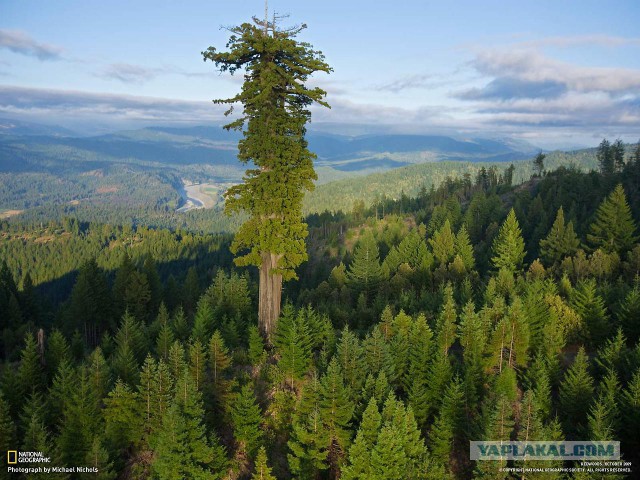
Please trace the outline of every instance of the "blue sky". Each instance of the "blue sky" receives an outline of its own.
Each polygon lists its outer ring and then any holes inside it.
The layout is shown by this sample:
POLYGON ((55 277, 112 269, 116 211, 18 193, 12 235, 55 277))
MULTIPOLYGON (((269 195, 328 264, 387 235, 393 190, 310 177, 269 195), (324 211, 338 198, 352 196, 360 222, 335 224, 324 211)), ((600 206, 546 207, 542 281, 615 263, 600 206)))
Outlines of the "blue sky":
MULTIPOLYGON (((306 22, 309 27, 299 37, 323 51, 334 73, 317 75, 312 82, 326 89, 332 110, 314 109, 312 129, 351 133, 375 132, 442 133, 469 136, 513 136, 546 148, 597 144, 603 136, 636 142, 640 134, 640 1, 455 1, 333 1, 301 2, 270 0, 270 10, 291 15, 282 25, 306 22)), ((238 24, 264 12, 264 3, 258 0, 210 1, 65 1, 0 0, 0 116, 62 125, 81 130, 97 131, 157 124, 220 124, 222 109, 209 102, 212 98, 231 95, 239 89, 242 78, 218 74, 211 63, 203 63, 200 53, 210 45, 223 48, 229 33, 220 26, 238 24)))

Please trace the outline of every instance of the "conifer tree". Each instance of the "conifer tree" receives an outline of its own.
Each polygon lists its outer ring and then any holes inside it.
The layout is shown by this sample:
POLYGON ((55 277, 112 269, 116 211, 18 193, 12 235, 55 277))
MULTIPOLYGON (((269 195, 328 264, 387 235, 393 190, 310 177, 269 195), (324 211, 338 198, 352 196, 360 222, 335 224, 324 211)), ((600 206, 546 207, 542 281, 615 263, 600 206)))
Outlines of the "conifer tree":
POLYGON ((556 265, 565 257, 573 255, 577 250, 580 243, 574 231, 572 221, 565 225, 564 214, 562 205, 558 210, 555 220, 546 238, 540 240, 540 253, 543 260, 549 265, 556 265))
POLYGON ((449 384, 445 390, 441 407, 429 434, 429 446, 431 462, 444 465, 446 470, 450 470, 450 463, 449 458, 453 451, 454 441, 461 428, 464 400, 464 393, 461 381, 456 377, 453 382, 449 384))
MULTIPOLYGON (((496 399, 492 404, 492 408, 487 411, 483 438, 490 438, 494 441, 509 441, 514 424, 513 417, 513 409, 509 400, 501 396, 496 399)), ((506 465, 507 461, 502 459, 480 461, 476 462, 475 474, 477 478, 482 478, 503 479, 507 478, 507 472, 503 470, 506 465)))
POLYGON ((91 447, 94 435, 98 432, 100 418, 97 408, 98 403, 91 388, 89 375, 86 367, 79 367, 77 381, 70 396, 64 403, 63 414, 60 420, 60 433, 57 439, 57 447, 61 453, 63 462, 70 465, 81 465, 87 453, 91 447))
POLYGON ((377 244, 372 234, 369 233, 364 235, 356 247, 354 253, 353 260, 349 266, 347 272, 347 278, 349 283, 355 291, 364 293, 366 298, 370 297, 383 279, 383 273, 379 258, 379 252, 377 244))
POLYGON ((199 340, 195 340, 189 347, 189 371, 192 377, 195 386, 197 390, 200 390, 205 379, 205 372, 207 361, 206 350, 199 340))
POLYGON ((42 375, 42 368, 40 356, 35 338, 30 332, 25 337, 25 346, 21 353, 21 358, 20 365, 18 369, 18 374, 22 395, 25 396, 34 391, 42 391, 44 384, 44 379, 42 375))
POLYGON ((266 357, 264 347, 264 343, 257 326, 251 324, 248 329, 248 358, 251 365, 256 366, 265 360, 266 357))
POLYGON ((191 336, 193 340, 200 340, 201 343, 205 344, 210 338, 213 332, 214 324, 214 316, 213 309, 209 301, 204 297, 201 298, 197 305, 196 313, 194 319, 194 324, 192 334, 191 336))
POLYGON ((318 472, 328 468, 327 462, 329 435, 320 413, 320 382, 315 373, 309 382, 303 386, 300 398, 296 406, 292 421, 292 432, 287 445, 291 453, 287 455, 290 471, 300 478, 315 478, 318 472))
POLYGON ((311 114, 308 107, 314 103, 329 107, 323 99, 326 94, 321 88, 305 88, 305 83, 311 74, 318 71, 329 73, 331 69, 325 62, 321 52, 313 50, 308 43, 299 42, 294 38, 307 26, 283 30, 276 28, 275 16, 273 22, 256 20, 256 24, 244 23, 240 26, 231 28, 232 35, 227 45, 229 52, 219 52, 213 46, 203 53, 205 60, 211 60, 222 72, 233 72, 244 67, 246 73, 242 91, 232 98, 215 100, 216 103, 243 103, 243 115, 224 128, 241 130, 246 123, 244 137, 239 143, 239 158, 242 163, 252 162, 256 168, 247 169, 245 182, 230 188, 225 194, 227 212, 245 211, 250 216, 235 235, 231 250, 235 253, 248 248, 247 253, 235 260, 237 265, 256 265, 260 270, 259 307, 259 323, 261 329, 269 338, 279 317, 282 282, 296 277, 294 269, 307 258, 304 240, 307 235, 306 225, 302 220, 302 201, 305 190, 312 190, 316 175, 312 163, 315 155, 308 150, 305 125, 310 119, 311 114))
POLYGON ((590 233, 587 234, 587 242, 594 250, 599 248, 608 253, 616 252, 621 255, 627 252, 639 238, 635 235, 636 227, 622 185, 618 184, 608 197, 601 203, 596 212, 594 221, 590 227, 590 233))
POLYGON ((209 349, 208 353, 209 367, 211 377, 210 392, 214 403, 224 410, 229 390, 229 382, 226 378, 227 372, 231 365, 231 358, 219 331, 216 330, 209 341, 209 349))
POLYGON ((185 369, 176 386, 174 401, 165 414, 162 423, 162 427, 157 440, 156 453, 152 465, 153 472, 159 478, 175 479, 184 478, 215 478, 211 469, 211 465, 214 461, 214 450, 207 439, 203 422, 204 413, 200 395, 192 381, 190 374, 185 369))
POLYGON ((348 465, 343 468, 341 478, 345 480, 354 480, 372 477, 371 466, 371 453, 374 446, 376 445, 381 424, 381 416, 378 409, 376 398, 371 398, 364 412, 360 426, 357 433, 356 438, 349 451, 348 465))
POLYGON ((349 389, 345 387, 343 376, 335 356, 330 362, 326 374, 321 378, 320 388, 319 411, 327 431, 329 440, 328 455, 328 460, 332 470, 336 470, 341 462, 350 443, 351 435, 351 422, 354 410, 354 405, 350 399, 349 389))
POLYGON ((55 375, 61 362, 65 360, 67 361, 71 361, 70 353, 70 349, 67 341, 63 334, 58 329, 53 329, 49 336, 45 352, 45 356, 47 371, 51 379, 55 375))
POLYGON ((628 292, 617 313, 619 324, 621 325, 625 335, 631 344, 637 343, 640 338, 640 324, 637 320, 640 316, 640 285, 636 285, 633 289, 628 292))
POLYGON ((267 462, 267 457, 266 452, 264 447, 260 447, 256 459, 254 472, 250 480, 277 480, 275 476, 273 476, 271 469, 267 462))
POLYGON ((89 378, 90 386, 93 396, 96 401, 96 407, 99 408, 101 401, 107 394, 112 382, 111 372, 100 347, 97 347, 90 355, 87 364, 87 371, 89 378))
POLYGON ((186 354, 183 346, 180 341, 176 340, 171 347, 169 353, 169 359, 167 363, 170 374, 172 378, 176 381, 182 376, 182 373, 187 366, 186 358, 186 354))
POLYGON ((526 254, 525 247, 520 228, 514 209, 512 208, 500 229, 493 243, 493 253, 492 262, 496 270, 505 269, 512 273, 520 271, 523 265, 523 261, 526 254))
POLYGON ((161 303, 158 316, 159 320, 159 330, 156 342, 156 352, 161 359, 168 361, 169 351, 175 339, 169 320, 163 313, 167 311, 163 303, 161 303))
POLYGON ((261 427, 262 417, 260 409, 256 402, 255 395, 251 384, 245 384, 235 398, 231 410, 231 416, 234 432, 234 436, 239 445, 240 450, 246 452, 249 457, 253 457, 261 444, 263 433, 261 427))
POLYGON ((580 282, 574 290, 572 294, 571 302, 572 306, 582 319, 587 329, 589 339, 593 345, 599 345, 609 333, 610 327, 607 313, 604 301, 601 296, 597 294, 595 280, 589 279, 580 282))
POLYGON ((436 261, 439 265, 446 265, 451 260, 452 260, 456 252, 455 247, 456 238, 452 231, 449 219, 447 219, 442 226, 433 236, 429 241, 436 261))
POLYGON ((274 337, 274 343, 280 356, 279 367, 286 376, 291 387, 294 388, 294 382, 303 377, 309 368, 311 363, 311 342, 307 323, 303 314, 296 315, 295 311, 292 306, 288 304, 284 307, 282 317, 279 321, 274 337))
POLYGON ((600 170, 602 174, 607 175, 614 173, 615 169, 614 157, 610 142, 606 138, 602 140, 602 141, 598 147, 596 155, 598 161, 600 166, 600 170))
POLYGON ((104 449, 98 436, 96 436, 93 441, 92 445, 85 458, 85 466, 96 468, 98 473, 93 477, 99 480, 113 480, 118 476, 112 469, 112 462, 109 461, 109 453, 104 449))
POLYGON ((435 334, 436 338, 435 341, 437 350, 445 356, 455 341, 456 337, 456 323, 457 317, 455 301, 453 297, 453 289, 450 283, 445 287, 444 294, 444 300, 441 312, 437 320, 435 334))
POLYGON ((346 325, 338 341, 336 352, 336 357, 340 365, 346 385, 350 390, 351 394, 354 395, 361 389, 363 381, 362 354, 363 354, 359 339, 346 325))
POLYGON ((588 367, 588 360, 584 348, 581 347, 573 363, 568 370, 560 386, 559 392, 560 408, 563 415, 564 427, 565 432, 570 433, 584 433, 586 426, 586 415, 593 398, 593 380, 587 371, 588 367))
POLYGON ((473 249, 465 223, 460 228, 455 238, 454 249, 455 255, 460 257, 467 272, 472 271, 475 267, 474 249, 473 249))

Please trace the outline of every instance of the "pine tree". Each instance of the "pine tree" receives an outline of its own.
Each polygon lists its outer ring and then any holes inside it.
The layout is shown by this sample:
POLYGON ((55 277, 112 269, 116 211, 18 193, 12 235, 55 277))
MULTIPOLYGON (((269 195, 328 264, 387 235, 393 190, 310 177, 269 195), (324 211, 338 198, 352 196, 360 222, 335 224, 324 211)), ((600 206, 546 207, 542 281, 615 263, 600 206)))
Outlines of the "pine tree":
POLYGON ((280 356, 279 366, 285 375, 292 389, 295 381, 301 379, 308 370, 311 364, 311 342, 308 327, 304 315, 300 314, 296 315, 295 311, 292 306, 288 304, 283 309, 282 317, 279 321, 274 337, 274 344, 280 356))
POLYGON ((320 389, 319 412, 328 433, 329 442, 328 453, 328 461, 334 471, 338 468, 349 446, 351 437, 351 422, 354 410, 354 405, 350 399, 350 392, 344 384, 343 376, 335 356, 330 362, 326 374, 321 378, 320 389))
POLYGON ((462 261, 467 272, 471 272, 475 267, 474 250, 469 237, 465 223, 460 228, 455 238, 454 251, 457 256, 459 256, 462 261))
POLYGON ((162 423, 162 427, 157 440, 156 453, 152 465, 153 472, 159 478, 173 479, 190 478, 198 479, 215 478, 210 469, 211 465, 214 461, 214 450, 207 439, 203 422, 204 412, 200 395, 192 381, 190 374, 185 370, 177 384, 173 403, 164 416, 162 423))
POLYGON ((361 389, 364 375, 362 361, 363 350, 357 337, 346 325, 337 344, 336 357, 340 365, 346 385, 352 394, 356 394, 361 389))
POLYGON ((542 178, 542 174, 544 169, 544 160, 547 156, 541 152, 539 152, 534 159, 533 162, 534 169, 537 171, 537 176, 542 178))
POLYGON ((500 229, 493 243, 493 253, 492 262, 496 270, 505 269, 510 272, 517 272, 522 269, 524 257, 526 256, 524 241, 522 237, 521 231, 514 209, 512 208, 500 229))
POLYGON ((265 20, 254 25, 247 23, 231 28, 232 35, 227 45, 229 52, 219 52, 212 46, 203 55, 205 60, 211 60, 223 72, 233 73, 243 67, 246 71, 242 92, 229 99, 216 100, 215 103, 243 103, 243 116, 224 127, 239 130, 247 123, 244 137, 239 143, 239 160, 244 163, 251 161, 257 167, 246 171, 246 182, 230 188, 225 194, 227 212, 245 211, 250 216, 235 235, 232 247, 233 254, 246 248, 250 251, 234 261, 240 266, 254 265, 260 268, 259 309, 259 325, 269 339, 280 315, 280 303, 282 282, 296 277, 294 269, 308 258, 304 242, 308 230, 302 219, 302 201, 305 190, 312 190, 316 176, 313 166, 314 155, 308 149, 305 125, 310 119, 311 113, 307 108, 314 103, 329 106, 323 99, 326 94, 321 88, 306 88, 304 84, 312 73, 319 71, 328 73, 332 70, 325 62, 321 52, 313 50, 308 43, 299 42, 294 39, 306 26, 283 30, 277 29, 274 21, 265 20))
POLYGON ((189 371, 191 375, 195 386, 197 390, 202 390, 202 385, 205 379, 205 372, 207 361, 207 357, 205 349, 199 340, 195 340, 189 347, 189 371))
POLYGON ((259 407, 256 402, 255 396, 251 383, 243 386, 238 394, 236 394, 231 411, 231 416, 234 432, 234 436, 239 445, 240 450, 246 452, 249 457, 253 457, 261 444, 263 433, 261 429, 262 415, 259 407))
POLYGON ((96 400, 96 408, 100 407, 101 400, 105 397, 112 383, 111 372, 100 347, 96 347, 96 349, 90 354, 87 365, 87 371, 93 398, 96 400))
POLYGON ((248 352, 247 352, 249 361, 252 366, 256 366, 265 361, 266 357, 263 338, 260 334, 258 327, 254 325, 250 325, 248 329, 248 352))
POLYGON ((561 206, 558 210, 555 220, 546 238, 540 240, 540 253, 543 260, 549 265, 556 265, 565 257, 573 255, 577 250, 580 243, 574 231, 572 221, 565 225, 563 208, 561 206))
POLYGON ((636 285, 633 289, 628 292, 618 311, 618 320, 623 329, 624 333, 630 344, 636 344, 640 338, 640 324, 637 320, 640 316, 640 285, 636 285))
POLYGON ((568 433, 584 433, 586 428, 586 414, 589 410, 593 397, 593 380, 587 371, 588 365, 588 360, 584 348, 581 347, 573 363, 566 373, 559 390, 560 410, 565 423, 564 430, 568 433))
POLYGON ((292 421, 292 430, 290 438, 287 444, 290 452, 287 456, 290 470, 297 478, 306 479, 312 479, 317 477, 317 472, 328 469, 327 460, 330 437, 320 412, 320 383, 315 373, 310 381, 303 386, 300 399, 296 406, 292 421))
POLYGON ((133 392, 127 384, 118 379, 115 386, 104 400, 105 407, 103 413, 105 424, 105 438, 110 449, 116 453, 121 455, 132 446, 137 448, 142 440, 143 434, 143 427, 146 416, 146 409, 144 410, 145 414, 141 415, 140 395, 136 392, 133 392))
POLYGON ((614 157, 610 142, 606 139, 603 139, 598 148, 596 155, 598 161, 600 166, 600 170, 602 174, 607 175, 614 173, 615 169, 614 157))
POLYGON ((267 457, 266 452, 264 447, 260 447, 256 460, 255 470, 250 480, 276 480, 276 477, 272 473, 271 469, 267 462, 267 457))
POLYGON ((452 260, 456 252, 455 247, 456 238, 452 231, 449 220, 447 219, 442 226, 433 236, 429 241, 436 261, 439 265, 446 265, 451 260, 452 260))
POLYGON ((371 398, 364 412, 361 423, 354 442, 349 451, 348 464, 342 470, 341 478, 345 480, 354 480, 372 477, 371 466, 371 453, 374 446, 376 445, 381 424, 381 416, 378 410, 377 401, 375 398, 371 398))
POLYGON ((194 325, 191 337, 194 340, 200 340, 201 343, 205 344, 212 335, 214 326, 214 314, 210 302, 204 297, 202 297, 197 306, 197 310, 194 319, 194 325))
POLYGON ((383 279, 383 273, 379 258, 379 252, 377 244, 372 234, 369 233, 364 235, 356 247, 354 252, 353 259, 347 270, 347 278, 350 285, 355 291, 364 293, 365 298, 369 298, 383 279))
POLYGON ((579 283, 573 291, 571 301, 571 305, 579 315, 587 328, 588 337, 593 345, 599 345, 608 335, 610 329, 609 320, 604 301, 597 293, 595 280, 589 279, 579 283))
POLYGON ((44 386, 44 379, 42 373, 42 366, 37 344, 35 339, 30 332, 25 337, 25 346, 21 353, 21 359, 18 374, 22 396, 25 396, 32 392, 38 392, 43 390, 44 386))
MULTIPOLYGON (((504 397, 498 397, 492 405, 492 408, 486 414, 486 420, 483 438, 489 438, 493 441, 509 441, 514 424, 513 417, 513 409, 509 400, 504 397)), ((503 470, 507 463, 505 459, 499 459, 495 460, 490 460, 478 461, 475 468, 476 478, 489 478, 497 480, 507 478, 507 472, 503 470)))
POLYGON ((436 323, 435 336, 435 343, 438 351, 446 355, 449 350, 455 341, 456 337, 456 323, 457 317, 455 301, 453 297, 453 289, 450 283, 445 287, 444 294, 444 300, 442 309, 436 323))
POLYGON ((209 360, 209 368, 211 376, 210 393, 214 403, 224 410, 229 390, 229 382, 226 378, 227 372, 231 365, 231 358, 219 331, 216 331, 211 337, 209 344, 208 358, 209 360))
POLYGON ((590 233, 587 234, 587 242, 594 250, 599 248, 608 253, 617 252, 620 256, 628 251, 639 238, 635 235, 636 227, 622 185, 618 184, 608 197, 601 203, 596 212, 594 221, 590 227, 590 233))
POLYGON ((45 353, 46 365, 48 373, 51 379, 57 371, 60 364, 65 360, 69 362, 71 361, 70 353, 70 349, 67 341, 63 334, 58 330, 54 329, 49 336, 45 353))
POLYGON ((429 446, 431 461, 437 464, 441 464, 445 466, 445 470, 450 470, 450 462, 449 458, 453 451, 454 441, 461 428, 464 400, 464 393, 462 384, 458 378, 455 378, 453 382, 449 384, 444 393, 442 405, 429 434, 429 446))
POLYGON ((93 441, 92 445, 85 458, 85 466, 96 468, 98 473, 92 477, 101 480, 114 480, 118 475, 112 470, 113 465, 109 460, 109 454, 103 447, 101 443, 100 438, 96 436, 93 441))
POLYGON ((93 438, 98 431, 100 418, 97 408, 98 403, 91 388, 89 373, 85 367, 79 367, 77 381, 69 398, 64 402, 63 413, 60 424, 60 433, 57 439, 57 447, 61 453, 63 462, 70 465, 81 465, 90 449, 93 438))
POLYGON ((156 341, 156 352, 160 358, 166 361, 168 360, 169 351, 175 339, 173 332, 171 328, 171 323, 164 303, 161 303, 159 308, 158 319, 159 332, 156 341))
POLYGON ((183 345, 180 341, 176 340, 171 347, 169 353, 168 367, 171 377, 175 380, 179 379, 182 375, 182 372, 187 368, 186 355, 183 345))

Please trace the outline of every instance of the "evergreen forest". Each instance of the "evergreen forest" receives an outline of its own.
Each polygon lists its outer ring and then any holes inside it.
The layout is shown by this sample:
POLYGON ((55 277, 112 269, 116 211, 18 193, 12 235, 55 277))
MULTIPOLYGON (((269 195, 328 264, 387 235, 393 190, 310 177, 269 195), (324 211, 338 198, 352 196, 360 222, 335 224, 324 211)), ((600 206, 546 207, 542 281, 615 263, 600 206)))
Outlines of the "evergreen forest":
MULTIPOLYGON (((258 329, 258 276, 255 268, 233 266, 232 235, 157 226, 91 222, 70 215, 45 221, 39 219, 0 221, 0 450, 43 451, 57 465, 96 467, 99 473, 53 473, 47 478, 198 479, 545 479, 634 478, 632 474, 594 474, 545 471, 515 476, 504 467, 540 467, 540 461, 469 461, 469 440, 620 440, 623 459, 640 466, 640 146, 603 141, 596 153, 597 167, 587 172, 570 166, 544 165, 544 155, 517 179, 512 168, 478 168, 471 174, 447 177, 391 198, 382 195, 353 203, 353 208, 307 214, 306 261, 296 269, 297 278, 284 283, 282 309, 269 343, 258 329)), ((572 462, 554 461, 544 467, 572 467, 572 462)), ((1 470, 0 478, 20 478, 1 470)))

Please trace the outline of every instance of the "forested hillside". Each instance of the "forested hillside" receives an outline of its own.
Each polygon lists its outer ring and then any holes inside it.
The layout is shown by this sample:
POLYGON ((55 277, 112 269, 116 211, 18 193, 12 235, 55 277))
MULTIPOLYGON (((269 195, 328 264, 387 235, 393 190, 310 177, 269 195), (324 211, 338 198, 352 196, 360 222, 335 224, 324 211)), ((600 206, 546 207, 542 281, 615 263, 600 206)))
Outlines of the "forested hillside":
MULTIPOLYGON (((299 280, 285 284, 283 310, 271 345, 266 345, 256 326, 257 280, 252 270, 231 268, 230 237, 84 223, 74 218, 43 224, 0 223, 0 309, 3 357, 0 403, 0 448, 47 452, 59 464, 96 466, 102 478, 266 478, 421 479, 517 478, 501 468, 524 462, 469 461, 469 440, 507 440, 620 440, 624 459, 640 463, 640 171, 640 147, 629 148, 619 163, 606 146, 593 153, 600 171, 584 172, 577 168, 554 168, 554 156, 548 155, 543 175, 512 169, 459 170, 459 174, 431 184, 404 172, 409 183, 378 197, 356 196, 360 201, 341 212, 309 215, 308 261, 297 270, 299 280)), ((526 478, 593 478, 586 475, 546 472, 526 478)))

